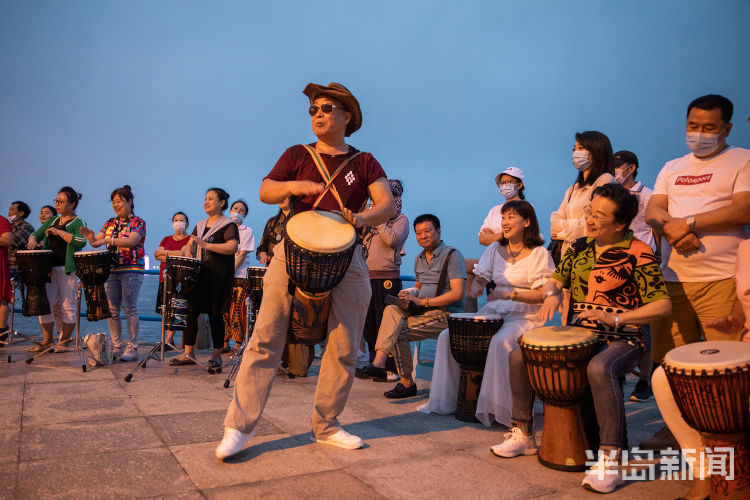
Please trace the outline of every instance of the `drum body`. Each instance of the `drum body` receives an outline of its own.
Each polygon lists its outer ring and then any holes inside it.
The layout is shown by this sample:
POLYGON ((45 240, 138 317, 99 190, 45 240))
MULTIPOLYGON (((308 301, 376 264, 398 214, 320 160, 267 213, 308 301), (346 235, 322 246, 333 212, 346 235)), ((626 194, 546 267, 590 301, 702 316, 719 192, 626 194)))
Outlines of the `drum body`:
POLYGON ((76 267, 76 273, 83 285, 87 311, 87 320, 92 322, 111 317, 106 293, 105 284, 110 274, 112 258, 110 252, 106 249, 96 249, 96 250, 76 252, 73 256, 76 267))
POLYGON ((353 227, 343 217, 329 212, 317 211, 307 211, 293 216, 287 223, 284 243, 287 273, 295 287, 289 331, 292 342, 313 345, 324 341, 327 334, 327 322, 330 305, 329 291, 342 280, 350 264, 356 245, 356 234, 353 227))
POLYGON ((165 329, 175 331, 183 331, 187 329, 187 318, 189 307, 189 303, 198 287, 202 265, 201 261, 193 258, 168 256, 166 261, 167 267, 165 284, 167 297, 165 315, 165 329))
POLYGON ((51 310, 46 291, 46 285, 50 280, 50 275, 52 268, 52 262, 53 254, 51 250, 18 250, 16 253, 16 260, 20 275, 21 282, 25 285, 26 289, 23 299, 22 312, 23 316, 37 316, 50 314, 51 310))
POLYGON ((267 268, 258 266, 250 266, 247 270, 247 283, 248 293, 251 303, 251 308, 250 312, 251 316, 250 321, 250 327, 249 334, 251 335, 253 331, 263 296, 263 281, 267 268))
POLYGON ((479 393, 481 389, 484 368, 491 340, 497 331, 502 327, 503 319, 497 315, 482 315, 458 313, 449 315, 448 320, 451 352, 454 358, 461 366, 461 372, 455 418, 462 421, 473 422, 479 422, 475 415, 479 393))
MULTIPOLYGON (((748 440, 750 429, 750 344, 736 341, 706 341, 677 347, 666 354, 662 364, 678 408, 688 425, 703 433, 704 440, 715 456, 720 454, 715 448, 734 448, 733 463, 734 479, 711 474, 712 498, 750 498, 750 455, 748 451, 748 440)), ((732 455, 725 453, 726 470, 731 470, 728 460, 732 459, 732 455)))
POLYGON ((248 280, 245 278, 239 278, 235 277, 233 280, 232 291, 229 298, 228 310, 223 313, 225 329, 225 342, 233 338, 237 343, 241 343, 244 339, 247 330, 248 318, 246 301, 248 297, 248 280))
POLYGON ((587 363, 597 352, 599 345, 591 330, 577 327, 543 327, 526 332, 519 340, 530 383, 537 396, 545 403, 545 416, 543 438, 539 453, 539 461, 545 466, 559 470, 572 471, 585 471, 586 451, 589 447, 582 423, 580 406, 588 386, 587 371, 587 363))

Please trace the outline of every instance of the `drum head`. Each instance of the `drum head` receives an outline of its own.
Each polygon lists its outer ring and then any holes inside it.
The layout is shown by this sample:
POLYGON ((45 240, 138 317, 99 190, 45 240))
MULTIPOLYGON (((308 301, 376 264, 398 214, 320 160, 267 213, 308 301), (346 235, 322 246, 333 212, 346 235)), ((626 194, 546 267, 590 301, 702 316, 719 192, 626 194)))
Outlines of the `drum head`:
POLYGON ((579 327, 557 326, 537 328, 524 333, 522 337, 524 342, 528 344, 540 347, 559 347, 593 343, 597 341, 592 331, 588 329, 579 327))
POLYGON ((109 253, 109 250, 105 248, 101 248, 103 249, 94 249, 92 250, 76 252, 72 255, 81 257, 83 256, 96 255, 102 254, 109 253))
POLYGON ((288 220, 286 227, 287 236, 296 244, 301 247, 315 252, 328 253, 336 253, 346 250, 354 244, 356 237, 354 228, 341 216, 327 211, 307 211, 295 215, 288 220))
POLYGON ((705 370, 738 369, 750 365, 750 343, 735 341, 706 341, 684 345, 671 350, 664 357, 665 364, 672 368, 697 371, 705 370))
POLYGON ((167 256, 167 261, 168 261, 174 264, 186 264, 191 265, 189 264, 195 265, 195 263, 201 263, 200 259, 193 258, 189 257, 179 256, 167 256))
POLYGON ((42 249, 44 250, 18 250, 16 251, 16 255, 43 255, 52 254, 52 250, 46 249, 42 249))
POLYGON ((503 320, 502 316, 494 314, 485 314, 481 315, 476 313, 451 313, 449 316, 450 319, 466 320, 479 321, 494 321, 503 320))

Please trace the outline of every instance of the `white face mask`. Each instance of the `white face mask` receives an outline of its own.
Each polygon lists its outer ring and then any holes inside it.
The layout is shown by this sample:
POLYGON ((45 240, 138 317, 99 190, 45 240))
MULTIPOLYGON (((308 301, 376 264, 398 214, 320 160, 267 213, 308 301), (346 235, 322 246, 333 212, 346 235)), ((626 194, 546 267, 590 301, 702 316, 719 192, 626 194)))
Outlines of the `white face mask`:
POLYGON ((171 224, 175 232, 180 233, 185 233, 186 223, 182 221, 175 221, 171 224))
POLYGON ((499 187, 499 191, 501 195, 508 199, 515 197, 518 191, 518 185, 514 183, 502 183, 499 187))
POLYGON ((588 151, 583 150, 573 151, 572 162, 574 166, 577 170, 582 172, 588 169, 591 165, 588 151))
POLYGON ((700 156, 705 156, 712 153, 718 149, 719 139, 719 134, 709 134, 698 132, 686 132, 686 144, 693 154, 700 156))
POLYGON ((238 225, 242 224, 244 217, 241 213, 237 212, 230 212, 230 217, 233 222, 234 222, 238 225))
POLYGON ((618 184, 623 185, 624 185, 625 181, 630 177, 630 174, 624 175, 623 174, 625 170, 626 169, 621 169, 617 170, 616 168, 615 173, 615 179, 618 184))
POLYGON ((16 221, 18 219, 18 215, 14 215, 9 217, 9 221, 12 223, 16 221))

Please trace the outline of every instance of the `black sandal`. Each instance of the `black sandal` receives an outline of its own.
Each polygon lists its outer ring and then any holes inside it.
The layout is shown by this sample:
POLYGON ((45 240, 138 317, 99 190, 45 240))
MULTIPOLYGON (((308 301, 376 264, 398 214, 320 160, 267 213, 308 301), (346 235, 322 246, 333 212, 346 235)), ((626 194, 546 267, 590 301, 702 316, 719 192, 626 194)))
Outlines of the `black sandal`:
POLYGON ((193 360, 189 358, 184 358, 176 357, 171 359, 168 363, 171 366, 173 366, 192 365, 197 363, 193 360))
POLYGON ((208 362, 208 366, 207 370, 209 374, 217 374, 222 372, 222 362, 220 361, 216 361, 212 359, 211 358, 208 362))

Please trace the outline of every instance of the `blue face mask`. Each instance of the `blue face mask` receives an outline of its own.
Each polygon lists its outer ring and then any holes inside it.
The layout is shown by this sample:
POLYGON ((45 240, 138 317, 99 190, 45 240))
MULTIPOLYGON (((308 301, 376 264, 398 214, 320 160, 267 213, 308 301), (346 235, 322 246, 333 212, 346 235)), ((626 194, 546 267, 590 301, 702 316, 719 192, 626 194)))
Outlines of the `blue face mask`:
POLYGON ((686 144, 693 154, 700 156, 706 156, 712 153, 718 149, 719 141, 718 142, 719 134, 709 134, 698 132, 686 132, 686 144))
POLYGON ((499 187, 499 191, 501 195, 508 199, 515 197, 518 191, 518 185, 514 183, 502 183, 499 187))
POLYGON ((582 150, 574 151, 572 157, 572 163, 577 170, 581 172, 585 171, 591 166, 591 162, 588 151, 582 150))

